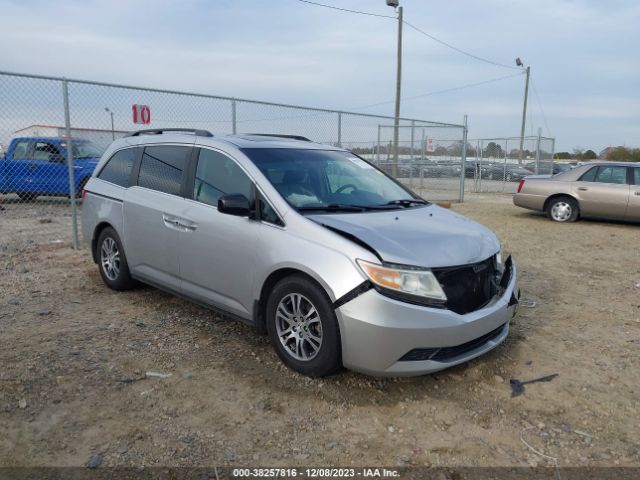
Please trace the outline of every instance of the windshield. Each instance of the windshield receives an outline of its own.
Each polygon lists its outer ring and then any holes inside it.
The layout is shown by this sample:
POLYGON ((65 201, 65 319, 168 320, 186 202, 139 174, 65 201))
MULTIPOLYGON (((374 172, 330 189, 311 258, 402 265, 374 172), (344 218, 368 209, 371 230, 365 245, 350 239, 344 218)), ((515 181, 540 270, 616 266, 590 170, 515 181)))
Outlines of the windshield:
POLYGON ((355 211, 383 208, 407 208, 427 203, 399 185, 380 170, 350 152, 322 150, 269 148, 267 149, 244 149, 243 151, 256 165, 285 199, 293 206, 300 210, 355 211))
MULTIPOLYGON (((104 152, 103 148, 92 142, 87 140, 73 140, 72 143, 73 158, 76 159, 97 158, 101 157, 104 152)), ((64 148, 66 148, 66 141, 60 145, 64 148)))

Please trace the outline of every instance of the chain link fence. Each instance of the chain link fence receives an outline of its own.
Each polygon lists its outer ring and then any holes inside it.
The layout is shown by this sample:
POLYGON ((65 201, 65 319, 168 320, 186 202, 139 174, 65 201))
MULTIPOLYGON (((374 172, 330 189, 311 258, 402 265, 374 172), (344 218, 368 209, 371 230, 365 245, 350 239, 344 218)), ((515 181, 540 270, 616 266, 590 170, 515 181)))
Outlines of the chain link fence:
MULTIPOLYGON (((522 158, 520 158, 520 137, 474 139, 468 140, 465 174, 465 189, 470 192, 515 193, 520 180, 528 175, 539 174, 554 174, 564 169, 563 165, 552 161, 555 147, 555 138, 544 137, 540 135, 524 137, 522 152, 522 158)), ((570 168, 567 163, 566 168, 570 168)))
MULTIPOLYGON (((434 126, 409 125, 400 127, 399 157, 395 176, 424 197, 435 200, 463 199, 464 193, 515 193, 519 182, 525 175, 558 173, 564 166, 553 161, 555 139, 539 135, 524 137, 521 160, 520 155, 520 137, 511 137, 476 139, 468 139, 464 151, 462 137, 453 129, 434 126)), ((394 165, 393 150, 393 125, 380 125, 376 151, 366 156, 391 174, 394 165)))
POLYGON ((391 174, 418 194, 430 200, 451 200, 462 201, 464 193, 462 189, 463 149, 465 133, 465 126, 437 125, 426 126, 414 124, 399 127, 399 137, 398 160, 396 165, 394 157, 393 141, 394 125, 378 125, 378 141, 374 151, 366 156, 386 172, 391 174))
MULTIPOLYGON (((287 134, 305 136, 317 142, 351 149, 369 158, 375 153, 380 157, 379 124, 393 122, 392 117, 304 107, 201 94, 5 72, 0 72, 0 197, 0 213, 6 226, 11 219, 16 226, 27 216, 49 222, 52 217, 70 222, 73 244, 77 245, 77 214, 81 206, 81 191, 103 152, 112 141, 138 129, 172 127, 207 129, 216 135, 252 133, 287 134), (136 107, 137 114, 148 120, 148 125, 134 125, 133 112, 136 107), (144 114, 135 105, 149 108, 144 114)), ((462 140, 462 126, 405 118, 399 122, 402 132, 408 127, 447 131, 452 142, 462 140)), ((456 190, 451 190, 452 199, 457 198, 456 190)), ((402 168, 399 177, 405 182, 402 168)))
POLYGON ((346 148, 373 162, 426 199, 463 201, 465 192, 514 192, 519 176, 527 172, 549 173, 553 167, 554 138, 526 137, 522 163, 518 161, 519 138, 467 140, 466 127, 462 125, 403 118, 399 123, 398 157, 396 162, 393 145, 394 121, 392 117, 296 106, 201 94, 5 72, 0 73, 0 213, 5 220, 13 219, 15 225, 28 216, 45 221, 53 217, 69 223, 73 242, 77 244, 77 214, 81 206, 81 191, 103 152, 112 141, 138 129, 176 127, 206 129, 217 135, 255 133, 301 135, 320 143, 346 148), (148 125, 136 125, 133 118, 136 107, 136 115, 147 116, 148 125), (150 108, 143 115, 136 105, 150 108))

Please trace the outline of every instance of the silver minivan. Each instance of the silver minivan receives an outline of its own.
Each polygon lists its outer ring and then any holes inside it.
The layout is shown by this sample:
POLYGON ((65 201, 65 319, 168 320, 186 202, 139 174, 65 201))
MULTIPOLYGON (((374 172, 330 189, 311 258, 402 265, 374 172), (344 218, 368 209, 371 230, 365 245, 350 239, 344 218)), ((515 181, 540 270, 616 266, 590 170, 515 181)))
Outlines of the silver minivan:
POLYGON ((488 229, 460 215, 425 201, 369 162, 344 149, 314 143, 302 137, 281 135, 240 135, 216 137, 204 130, 161 129, 136 132, 110 144, 83 192, 82 229, 104 282, 114 290, 127 290, 142 281, 251 324, 258 332, 267 334, 280 359, 291 369, 309 376, 325 376, 345 367, 372 375, 396 376, 425 374, 465 362, 498 346, 506 337, 519 302, 515 266, 510 257, 504 260, 497 237, 488 229))

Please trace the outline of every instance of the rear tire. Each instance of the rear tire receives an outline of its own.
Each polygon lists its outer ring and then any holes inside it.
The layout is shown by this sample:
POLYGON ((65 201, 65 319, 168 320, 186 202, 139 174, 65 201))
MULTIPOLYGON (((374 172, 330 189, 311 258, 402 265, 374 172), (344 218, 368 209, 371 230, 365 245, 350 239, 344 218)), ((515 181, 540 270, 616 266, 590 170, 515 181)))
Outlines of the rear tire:
POLYGON ((342 367, 341 343, 338 323, 329 298, 324 290, 314 282, 305 276, 296 274, 284 278, 275 285, 268 299, 266 309, 266 322, 268 334, 274 349, 283 363, 292 370, 311 377, 323 377, 336 372, 342 367))
POLYGON ((548 202, 546 211, 547 215, 551 220, 562 223, 575 222, 579 216, 579 206, 575 199, 568 196, 561 196, 552 199, 548 202))
POLYGON ((122 244, 119 237, 113 228, 107 226, 100 234, 96 243, 96 256, 100 274, 105 284, 110 288, 118 291, 129 290, 137 286, 138 282, 131 277, 128 265, 122 244))

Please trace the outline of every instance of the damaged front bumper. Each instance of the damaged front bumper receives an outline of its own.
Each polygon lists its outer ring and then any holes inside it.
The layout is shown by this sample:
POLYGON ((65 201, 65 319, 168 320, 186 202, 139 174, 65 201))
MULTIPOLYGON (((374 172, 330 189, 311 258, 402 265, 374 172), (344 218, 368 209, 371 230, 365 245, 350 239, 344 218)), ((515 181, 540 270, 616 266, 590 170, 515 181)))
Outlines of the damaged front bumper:
POLYGON ((384 376, 406 376, 427 374, 459 364, 488 352, 506 339, 509 331, 509 321, 517 312, 519 296, 516 268, 510 256, 505 263, 505 269, 498 287, 498 292, 488 304, 478 310, 461 315, 449 310, 411 304, 385 296, 372 288, 336 309, 341 334, 343 363, 345 367, 371 375, 384 376))

